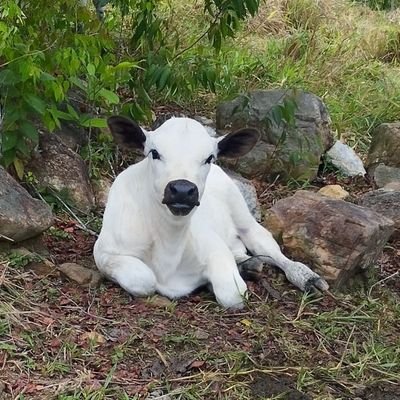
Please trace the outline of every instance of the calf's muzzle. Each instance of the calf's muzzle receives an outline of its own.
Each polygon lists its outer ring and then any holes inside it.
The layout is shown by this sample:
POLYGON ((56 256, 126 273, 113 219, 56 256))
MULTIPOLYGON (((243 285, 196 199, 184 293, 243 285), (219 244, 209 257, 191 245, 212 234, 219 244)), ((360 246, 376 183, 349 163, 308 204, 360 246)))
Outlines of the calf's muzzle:
POLYGON ((197 186, 193 183, 187 180, 181 179, 178 180, 170 181, 165 188, 164 193, 164 197, 162 203, 167 205, 172 214, 178 216, 184 216, 189 214, 194 207, 200 205, 199 200, 199 194, 197 186))

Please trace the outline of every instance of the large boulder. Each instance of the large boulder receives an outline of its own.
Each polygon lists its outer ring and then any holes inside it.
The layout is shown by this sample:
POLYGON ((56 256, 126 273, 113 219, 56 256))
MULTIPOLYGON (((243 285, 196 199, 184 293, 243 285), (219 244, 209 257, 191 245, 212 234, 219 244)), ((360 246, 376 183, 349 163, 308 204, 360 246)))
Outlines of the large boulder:
POLYGON ((400 231, 400 190, 387 190, 385 186, 385 188, 368 192, 362 195, 359 200, 359 204, 365 207, 370 208, 383 215, 393 220, 396 229, 400 231))
POLYGON ((358 271, 365 269, 372 265, 377 259, 394 230, 394 222, 370 209, 341 200, 337 200, 308 191, 297 191, 294 196, 280 200, 268 211, 265 217, 265 225, 279 242, 283 244, 287 253, 293 258, 306 263, 315 268, 335 287, 339 287, 358 271))
POLYGON ((80 156, 65 145, 59 137, 53 134, 43 134, 40 138, 39 147, 40 151, 36 152, 27 167, 34 175, 38 181, 40 186, 53 188, 58 191, 66 191, 70 199, 78 209, 84 212, 90 211, 94 206, 95 202, 93 193, 89 179, 87 168, 84 162, 80 156))
POLYGON ((239 189, 241 193, 244 198, 249 210, 253 216, 257 221, 261 221, 261 211, 260 204, 258 200, 256 189, 251 181, 232 171, 227 169, 224 169, 228 176, 230 176, 239 189))
POLYGON ((76 123, 71 121, 62 121, 60 127, 54 131, 54 134, 58 136, 67 147, 76 152, 83 146, 87 144, 88 140, 88 135, 84 128, 83 128, 76 123))
POLYGON ((393 123, 384 123, 380 125, 374 130, 369 151, 366 163, 369 173, 371 168, 373 168, 381 163, 391 167, 400 167, 400 122, 393 123))
POLYGON ((106 177, 101 177, 101 178, 93 182, 93 189, 96 203, 97 207, 104 209, 105 209, 107 203, 109 192, 113 183, 111 179, 106 177))
POLYGON ((256 127, 261 132, 261 141, 254 150, 234 163, 227 161, 227 165, 232 166, 247 177, 261 176, 269 180, 279 179, 286 180, 293 178, 297 180, 304 180, 316 178, 321 157, 327 149, 333 145, 333 139, 330 129, 330 118, 326 107, 320 98, 308 92, 289 90, 268 90, 266 91, 256 91, 238 97, 231 101, 218 105, 216 117, 217 121, 217 133, 222 134, 248 126, 256 127), (276 111, 281 106, 293 102, 297 105, 294 111, 294 120, 292 124, 282 123, 276 123, 276 111))
POLYGON ((52 213, 50 207, 42 201, 32 198, 26 190, 0 166, 0 239, 10 239, 14 241, 21 241, 36 236, 52 225, 53 219, 52 213))
POLYGON ((400 168, 392 167, 381 164, 377 165, 377 166, 370 169, 370 173, 374 179, 376 185, 379 188, 385 187, 385 186, 394 182, 398 182, 400 185, 400 168))

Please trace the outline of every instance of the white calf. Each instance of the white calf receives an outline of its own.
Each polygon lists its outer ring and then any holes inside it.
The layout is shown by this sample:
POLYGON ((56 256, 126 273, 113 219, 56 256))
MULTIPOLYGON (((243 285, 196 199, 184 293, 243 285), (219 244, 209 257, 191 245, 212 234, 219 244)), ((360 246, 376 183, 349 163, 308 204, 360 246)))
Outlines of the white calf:
POLYGON ((128 147, 141 149, 146 156, 144 160, 128 168, 117 177, 111 188, 104 216, 102 229, 94 249, 94 257, 99 270, 134 296, 146 296, 156 292, 171 298, 177 298, 188 294, 202 285, 210 284, 218 302, 225 307, 241 307, 247 287, 239 273, 236 263, 250 258, 248 254, 265 256, 264 260, 282 269, 289 281, 302 290, 317 288, 325 291, 328 287, 326 282, 302 263, 292 261, 285 257, 270 233, 253 219, 238 188, 219 166, 212 164, 217 157, 238 157, 247 153, 258 140, 259 134, 253 129, 244 129, 221 138, 210 137, 206 130, 200 123, 188 118, 172 118, 153 132, 144 132, 134 121, 121 117, 111 117, 108 121, 111 131, 118 142, 128 147))

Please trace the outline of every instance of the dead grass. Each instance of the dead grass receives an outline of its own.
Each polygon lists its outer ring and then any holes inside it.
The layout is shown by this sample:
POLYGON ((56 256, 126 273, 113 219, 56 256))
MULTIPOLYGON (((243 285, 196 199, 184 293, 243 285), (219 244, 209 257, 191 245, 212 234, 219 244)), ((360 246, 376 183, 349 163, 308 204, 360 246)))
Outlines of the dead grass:
MULTIPOLYGON (((391 244, 375 270, 376 277, 350 293, 319 297, 306 296, 293 289, 276 270, 266 270, 262 279, 270 284, 250 282, 251 297, 246 309, 239 312, 223 311, 208 293, 201 292, 173 303, 157 296, 149 299, 133 299, 120 289, 107 282, 97 289, 85 289, 63 279, 56 270, 41 271, 38 276, 29 266, 10 266, 6 256, 0 264, 0 380, 4 385, 2 399, 58 399, 62 400, 93 399, 274 399, 282 398, 301 399, 348 399, 372 393, 379 400, 383 392, 377 385, 384 385, 384 390, 396 394, 396 385, 400 380, 400 288, 393 274, 399 247, 398 242, 391 244)), ((91 240, 70 222, 59 225, 58 229, 68 229, 68 235, 49 238, 54 261, 62 260, 61 249, 75 247, 78 261, 80 255, 87 261, 86 246, 81 243, 91 240)))

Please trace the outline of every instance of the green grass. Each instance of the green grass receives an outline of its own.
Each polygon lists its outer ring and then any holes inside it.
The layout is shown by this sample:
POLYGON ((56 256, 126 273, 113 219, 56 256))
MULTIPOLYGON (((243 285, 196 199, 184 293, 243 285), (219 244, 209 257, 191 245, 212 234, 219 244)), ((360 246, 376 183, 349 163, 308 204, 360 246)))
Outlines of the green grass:
MULTIPOLYGON (((365 153, 369 143, 371 130, 380 123, 396 120, 400 113, 400 26, 390 21, 384 12, 373 11, 366 6, 346 1, 289 0, 285 2, 269 1, 262 5, 259 15, 243 26, 236 39, 227 41, 217 56, 203 43, 174 61, 176 70, 187 68, 187 63, 200 53, 202 62, 212 64, 217 71, 216 96, 197 90, 181 96, 177 93, 170 97, 160 97, 161 102, 170 99, 186 107, 190 106, 210 113, 217 101, 230 98, 245 90, 284 87, 294 87, 310 91, 322 97, 329 109, 337 136, 346 140, 360 151, 365 153)), ((195 6, 189 7, 179 0, 172 1, 175 17, 173 21, 182 35, 182 43, 190 43, 202 33, 201 9, 195 6)))
POLYGON ((22 381, 27 389, 16 399, 48 399, 67 400, 90 399, 150 399, 150 393, 157 399, 168 393, 172 399, 188 400, 215 399, 286 399, 282 392, 260 397, 270 386, 264 382, 286 382, 288 391, 299 390, 317 400, 353 398, 359 391, 382 382, 389 388, 400 380, 400 340, 398 336, 400 310, 399 293, 377 284, 372 290, 359 290, 349 295, 336 293, 336 298, 303 295, 274 274, 268 273, 267 278, 283 297, 281 301, 267 299, 261 285, 253 284, 247 309, 239 312, 224 312, 207 294, 194 296, 167 304, 156 297, 141 300, 131 299, 121 290, 109 284, 95 291, 81 288, 60 279, 55 275, 43 280, 22 267, 13 268, 5 258, 0 264, 1 285, 0 298, 0 351, 5 367, 2 371, 2 378, 9 386, 22 381), (58 294, 49 296, 49 290, 58 294))

